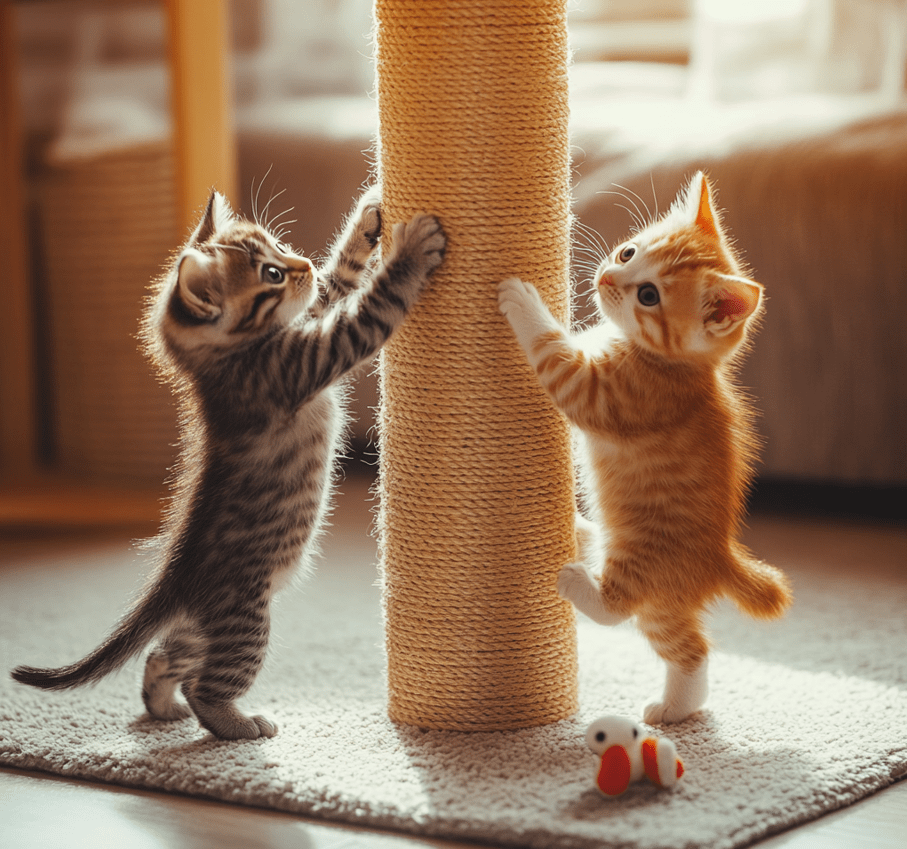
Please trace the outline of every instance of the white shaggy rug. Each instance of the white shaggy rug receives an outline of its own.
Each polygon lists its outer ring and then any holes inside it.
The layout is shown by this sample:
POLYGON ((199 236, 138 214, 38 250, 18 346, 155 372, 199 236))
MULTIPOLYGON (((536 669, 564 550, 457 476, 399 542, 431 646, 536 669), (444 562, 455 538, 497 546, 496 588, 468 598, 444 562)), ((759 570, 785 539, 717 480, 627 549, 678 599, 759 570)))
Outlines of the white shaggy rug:
POLYGON ((137 663, 93 688, 51 694, 15 685, 6 673, 14 664, 59 664, 92 649, 116 616, 142 570, 141 558, 119 544, 14 564, 0 573, 0 764, 147 788, 178 792, 363 825, 512 846, 555 847, 736 847, 857 800, 907 773, 907 582, 899 568, 867 588, 860 576, 860 531, 834 542, 854 569, 823 569, 809 540, 821 532, 809 524, 788 526, 788 563, 798 600, 787 620, 770 625, 746 622, 729 607, 716 610, 713 632, 720 650, 712 657, 712 695, 707 712, 668 731, 686 765, 686 775, 673 793, 639 782, 618 800, 606 801, 592 788, 593 760, 582 739, 586 724, 604 712, 637 715, 641 704, 662 684, 662 667, 630 626, 611 629, 580 623, 581 713, 575 718, 542 728, 508 733, 441 733, 396 726, 386 718, 379 591, 374 585, 374 547, 361 530, 335 530, 315 578, 278 598, 271 656, 246 704, 276 719, 281 731, 274 739, 235 743, 212 740, 191 720, 164 725, 141 718, 137 663))

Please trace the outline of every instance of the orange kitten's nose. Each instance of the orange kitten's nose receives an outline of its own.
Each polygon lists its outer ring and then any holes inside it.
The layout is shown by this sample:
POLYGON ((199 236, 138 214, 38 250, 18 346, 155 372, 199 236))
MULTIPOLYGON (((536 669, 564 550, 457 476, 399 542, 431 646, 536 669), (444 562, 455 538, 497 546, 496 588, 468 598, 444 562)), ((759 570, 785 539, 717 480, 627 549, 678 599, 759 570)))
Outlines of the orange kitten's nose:
POLYGON ((600 285, 615 286, 614 281, 611 276, 606 274, 600 278, 600 285))

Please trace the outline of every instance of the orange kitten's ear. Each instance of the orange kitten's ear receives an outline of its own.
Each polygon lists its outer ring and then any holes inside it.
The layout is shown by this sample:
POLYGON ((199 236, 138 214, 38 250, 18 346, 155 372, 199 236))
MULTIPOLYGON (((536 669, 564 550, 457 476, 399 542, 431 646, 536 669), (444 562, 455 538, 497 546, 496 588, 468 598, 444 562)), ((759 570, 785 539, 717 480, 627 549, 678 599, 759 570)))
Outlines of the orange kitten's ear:
POLYGON ((719 241, 722 241, 722 232, 720 224, 720 219, 713 205, 711 185, 704 173, 700 171, 693 178, 687 190, 686 201, 687 208, 691 215, 695 215, 694 222, 696 227, 706 235, 719 241))
POLYGON ((205 243, 217 232, 226 228, 234 218, 235 214, 226 198, 217 191, 212 191, 201 219, 189 241, 190 245, 197 246, 205 243))
POLYGON ((221 309, 213 300, 211 282, 214 270, 214 260, 193 248, 187 248, 180 257, 178 268, 178 286, 180 299, 190 313, 201 320, 214 321, 221 315, 221 309))
POLYGON ((760 284, 746 278, 724 275, 715 275, 715 283, 710 289, 704 315, 705 330, 717 336, 727 335, 752 316, 760 306, 763 288, 760 284))

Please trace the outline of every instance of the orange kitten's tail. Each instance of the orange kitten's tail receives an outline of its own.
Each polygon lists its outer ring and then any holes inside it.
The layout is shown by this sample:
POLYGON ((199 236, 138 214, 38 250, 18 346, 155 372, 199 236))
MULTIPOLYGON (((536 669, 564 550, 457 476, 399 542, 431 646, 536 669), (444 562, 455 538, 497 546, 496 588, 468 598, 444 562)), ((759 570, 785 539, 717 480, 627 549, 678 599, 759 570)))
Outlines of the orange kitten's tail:
POLYGON ((792 603, 793 598, 790 584, 787 578, 780 570, 761 561, 751 559, 745 551, 739 553, 726 583, 726 592, 742 611, 755 618, 770 619, 780 617, 792 603))

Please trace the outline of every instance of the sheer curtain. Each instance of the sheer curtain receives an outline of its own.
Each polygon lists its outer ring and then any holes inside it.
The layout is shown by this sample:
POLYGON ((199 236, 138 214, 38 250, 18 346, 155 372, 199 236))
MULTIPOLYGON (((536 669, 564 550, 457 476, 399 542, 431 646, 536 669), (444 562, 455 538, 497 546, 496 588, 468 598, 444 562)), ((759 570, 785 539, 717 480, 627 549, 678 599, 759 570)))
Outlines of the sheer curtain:
POLYGON ((853 95, 873 93, 895 101, 903 94, 907 43, 907 3, 902 0, 761 0, 757 4, 744 0, 695 0, 691 62, 691 94, 725 100, 737 100, 814 93, 853 95))
POLYGON ((576 61, 618 61, 653 62, 689 66, 689 94, 722 102, 813 93, 849 95, 871 93, 894 100, 900 97, 904 89, 907 48, 907 0, 691 0, 570 0, 571 30, 576 61))

